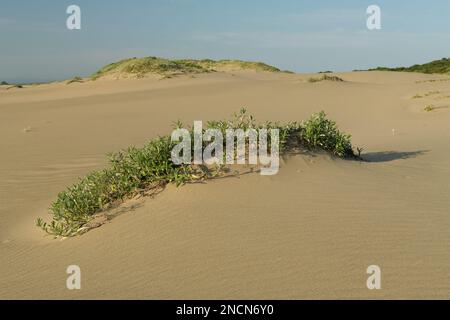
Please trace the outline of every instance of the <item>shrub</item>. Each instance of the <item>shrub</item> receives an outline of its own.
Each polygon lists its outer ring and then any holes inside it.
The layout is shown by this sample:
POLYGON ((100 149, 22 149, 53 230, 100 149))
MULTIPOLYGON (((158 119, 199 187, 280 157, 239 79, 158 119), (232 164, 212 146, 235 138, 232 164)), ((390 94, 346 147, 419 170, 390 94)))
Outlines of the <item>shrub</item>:
POLYGON ((345 81, 341 78, 336 76, 331 76, 325 73, 321 77, 317 78, 310 78, 309 77, 308 82, 315 83, 315 82, 328 81, 343 82, 345 81))
MULTIPOLYGON (((85 225, 98 213, 139 193, 151 190, 173 182, 178 186, 188 182, 215 177, 223 173, 223 167, 209 168, 187 164, 175 165, 171 159, 171 152, 176 143, 171 141, 170 136, 163 136, 153 140, 143 147, 139 148, 133 146, 125 150, 109 155, 109 168, 92 172, 58 195, 57 199, 52 203, 49 210, 53 217, 49 224, 38 218, 37 225, 50 234, 57 236, 74 236, 87 230, 85 225)), ((327 119, 324 112, 316 113, 308 120, 302 123, 294 122, 283 125, 276 123, 267 122, 263 124, 257 124, 252 116, 243 109, 228 121, 209 121, 205 129, 215 128, 221 130, 225 134, 225 129, 243 129, 254 128, 279 129, 280 147, 280 153, 288 152, 298 147, 312 150, 321 149, 343 158, 356 158, 352 148, 349 135, 340 132, 334 122, 327 119)), ((182 124, 178 121, 173 127, 181 128, 182 124)), ((193 127, 190 132, 193 136, 193 127)), ((269 146, 271 140, 269 134, 269 146)))
POLYGON ((302 139, 303 145, 310 149, 322 149, 340 157, 351 157, 355 155, 351 143, 351 136, 340 132, 337 127, 336 123, 326 118, 326 114, 322 111, 321 113, 315 114, 307 121, 302 124, 301 129, 300 138, 302 139))
POLYGON ((193 74, 206 73, 218 71, 225 69, 265 71, 268 72, 281 72, 279 69, 261 62, 252 62, 237 60, 217 60, 205 59, 201 60, 187 59, 174 60, 156 57, 146 57, 142 58, 135 58, 122 60, 108 65, 99 70, 91 76, 93 80, 109 75, 119 76, 124 75, 129 75, 141 78, 148 74, 156 74, 167 77, 172 75, 183 74, 193 74))

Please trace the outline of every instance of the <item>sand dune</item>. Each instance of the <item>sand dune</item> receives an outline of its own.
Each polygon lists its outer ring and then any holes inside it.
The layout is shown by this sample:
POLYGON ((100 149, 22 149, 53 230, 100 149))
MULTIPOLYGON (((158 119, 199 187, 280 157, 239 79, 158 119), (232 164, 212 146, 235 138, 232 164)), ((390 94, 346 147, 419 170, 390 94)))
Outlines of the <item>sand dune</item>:
POLYGON ((445 76, 384 72, 337 73, 345 82, 324 81, 310 84, 308 78, 316 75, 252 72, 233 72, 178 77, 173 79, 111 80, 70 84, 58 83, 7 90, 0 88, 0 177, 0 298, 139 298, 226 299, 377 298, 450 298, 450 148, 450 90, 449 81, 428 82, 445 76), (35 219, 46 214, 46 209, 59 192, 90 171, 105 166, 105 153, 134 145, 140 145, 159 134, 169 133, 172 122, 179 119, 185 122, 225 118, 244 106, 260 120, 283 121, 306 119, 313 113, 324 109, 343 131, 351 133, 354 145, 364 147, 363 155, 367 162, 336 160, 325 154, 296 155, 283 159, 279 174, 269 177, 252 174, 166 189, 155 198, 136 201, 109 223, 82 236, 63 240, 54 240, 35 227, 35 219), (66 290, 66 267, 72 264, 80 265, 82 272, 82 291, 66 290), (374 263, 382 268, 382 289, 371 291, 366 288, 366 268, 374 263), (430 112, 423 111, 428 104, 438 107, 430 112))

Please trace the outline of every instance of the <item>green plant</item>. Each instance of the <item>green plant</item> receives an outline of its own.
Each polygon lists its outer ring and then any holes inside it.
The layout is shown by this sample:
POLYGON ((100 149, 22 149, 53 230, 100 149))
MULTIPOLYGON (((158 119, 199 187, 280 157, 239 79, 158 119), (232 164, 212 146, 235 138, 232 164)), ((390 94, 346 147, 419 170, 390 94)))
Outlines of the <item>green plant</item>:
POLYGON ((78 77, 75 77, 72 79, 68 81, 67 82, 66 84, 68 85, 72 83, 79 82, 77 83, 82 83, 83 81, 83 79, 82 78, 77 76, 78 77))
POLYGON ((5 81, 2 81, 0 84, 1 85, 9 85, 9 83, 5 81))
POLYGON ((335 122, 326 118, 326 114, 322 111, 321 113, 315 114, 308 120, 301 125, 301 138, 303 141, 304 145, 311 149, 322 149, 340 157, 353 157, 354 155, 353 149, 351 143, 351 136, 347 134, 342 133, 339 131, 335 122))
MULTIPOLYGON (((151 141, 141 148, 131 147, 116 153, 109 154, 109 168, 92 172, 64 191, 60 193, 49 209, 53 219, 49 224, 39 217, 36 224, 51 235, 69 237, 85 232, 87 223, 97 214, 137 194, 163 187, 170 183, 179 186, 188 182, 209 179, 222 175, 225 170, 223 166, 208 168, 202 166, 187 164, 177 165, 172 162, 171 153, 176 143, 171 141, 171 136, 162 136, 151 141)), ((242 108, 230 121, 209 121, 204 129, 219 129, 225 135, 226 129, 279 129, 280 152, 285 153, 300 148, 306 148, 310 150, 321 149, 343 158, 356 158, 352 148, 349 135, 340 132, 334 122, 327 119, 324 111, 313 115, 310 119, 304 122, 291 122, 285 125, 269 122, 258 124, 252 115, 248 114, 246 109, 242 108)), ((173 128, 182 128, 183 124, 179 120, 173 124, 173 128)), ((189 131, 193 141, 193 127, 189 131)), ((269 132, 269 146, 272 142, 272 138, 269 132)))
POLYGON ((431 112, 435 110, 436 108, 436 107, 432 105, 429 105, 425 107, 424 110, 425 111, 427 112, 431 112))
POLYGON ((343 82, 345 81, 341 78, 336 76, 331 76, 326 73, 324 73, 321 77, 317 78, 310 78, 309 77, 308 82, 312 83, 324 81, 332 81, 339 82, 343 82))
POLYGON ((272 72, 281 72, 278 68, 259 62, 252 62, 236 60, 217 60, 205 59, 201 60, 187 59, 174 60, 156 57, 145 57, 143 58, 135 58, 122 60, 108 65, 99 70, 91 76, 93 80, 109 75, 132 75, 141 78, 148 74, 157 74, 169 79, 171 75, 184 74, 191 74, 208 73, 223 70, 250 70, 272 72))
POLYGON ((429 74, 450 74, 450 59, 444 58, 442 59, 433 61, 428 63, 422 64, 418 64, 408 67, 398 67, 394 68, 382 67, 378 67, 373 69, 369 69, 369 71, 389 71, 412 72, 417 72, 429 74))

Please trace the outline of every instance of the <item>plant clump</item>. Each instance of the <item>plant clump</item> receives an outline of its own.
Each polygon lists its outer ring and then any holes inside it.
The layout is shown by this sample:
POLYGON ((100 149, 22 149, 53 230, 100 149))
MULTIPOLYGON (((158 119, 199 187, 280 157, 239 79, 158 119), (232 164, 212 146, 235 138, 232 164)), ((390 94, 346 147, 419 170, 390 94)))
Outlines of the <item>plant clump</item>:
POLYGON ((185 59, 174 60, 157 57, 145 57, 143 58, 134 58, 122 60, 108 65, 99 70, 90 77, 94 80, 107 76, 112 76, 117 78, 126 77, 131 77, 142 78, 149 74, 156 74, 167 78, 173 75, 186 74, 192 74, 207 73, 221 71, 246 70, 250 70, 270 72, 281 72, 279 69, 261 62, 252 62, 237 60, 217 60, 205 59, 201 60, 185 59))
MULTIPOLYGON (((57 198, 51 205, 49 209, 53 219, 49 224, 42 219, 37 219, 37 225, 51 235, 68 237, 83 233, 88 229, 86 225, 92 220, 93 216, 112 207, 116 204, 132 197, 172 183, 178 186, 190 182, 210 179, 224 174, 225 168, 221 166, 206 169, 203 165, 183 164, 176 165, 172 162, 171 153, 177 142, 171 141, 171 136, 167 135, 154 139, 141 148, 132 146, 116 153, 109 154, 109 168, 92 172, 64 191, 60 192, 57 198)), ((226 121, 209 121, 205 129, 218 129, 225 133, 227 129, 279 129, 279 146, 280 154, 284 154, 300 149, 313 150, 324 150, 337 157, 353 159, 358 158, 353 149, 351 142, 351 136, 339 131, 335 122, 326 118, 324 111, 313 115, 309 120, 301 122, 293 122, 283 125, 279 123, 268 122, 261 124, 257 124, 253 117, 243 109, 230 120, 226 121)), ((178 122, 174 124, 174 129, 182 128, 182 123, 178 122)), ((189 131, 193 141, 193 127, 189 131)))
POLYGON ((427 105, 424 109, 424 111, 429 112, 431 112, 435 110, 437 108, 433 105, 427 105))
POLYGON ((84 82, 82 78, 78 76, 75 77, 70 80, 68 80, 66 84, 68 85, 74 83, 82 83, 84 82))

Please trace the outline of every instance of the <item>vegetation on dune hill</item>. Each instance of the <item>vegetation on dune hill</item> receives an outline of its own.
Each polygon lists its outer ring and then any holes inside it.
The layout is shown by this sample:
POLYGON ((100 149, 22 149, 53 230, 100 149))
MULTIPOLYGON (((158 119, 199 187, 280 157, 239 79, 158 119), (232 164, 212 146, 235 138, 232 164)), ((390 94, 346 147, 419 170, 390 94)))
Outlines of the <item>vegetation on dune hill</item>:
POLYGON ((1 85, 9 85, 9 83, 5 81, 2 81, 0 84, 1 85))
POLYGON ((172 73, 200 73, 208 71, 199 66, 194 66, 190 63, 185 63, 181 61, 164 59, 153 57, 148 57, 139 59, 135 58, 123 60, 118 62, 112 63, 104 67, 91 76, 95 79, 112 74, 129 74, 134 75, 137 77, 142 77, 149 73, 164 75, 172 73))
MULTIPOLYGON (((86 226, 97 214, 110 208, 114 205, 141 193, 145 193, 172 183, 178 186, 188 182, 210 179, 224 174, 226 167, 220 166, 207 168, 203 166, 187 164, 175 165, 171 159, 171 151, 177 143, 171 141, 171 136, 162 136, 151 141, 142 148, 132 147, 114 154, 109 154, 109 168, 91 173, 66 190, 60 193, 49 209, 54 219, 48 223, 38 218, 37 225, 53 236, 74 236, 82 233, 90 228, 86 226)), ((339 132, 336 123, 326 118, 324 111, 313 115, 309 120, 302 122, 293 122, 283 125, 276 123, 267 122, 263 124, 257 124, 252 116, 243 109, 229 121, 209 121, 205 129, 219 129, 223 133, 228 129, 279 129, 280 154, 284 154, 301 149, 313 150, 320 149, 342 158, 358 158, 353 150, 349 135, 339 132)), ((177 123, 174 128, 181 128, 183 124, 177 123)), ((193 127, 189 131, 193 138, 193 127)), ((272 140, 269 133, 269 145, 272 140)))
POLYGON ((119 76, 128 75, 134 76, 138 78, 143 77, 148 74, 156 74, 166 76, 176 74, 193 74, 220 71, 228 69, 237 70, 249 70, 273 72, 280 72, 280 70, 272 66, 259 62, 249 62, 237 60, 221 60, 217 61, 208 59, 200 60, 185 59, 177 60, 173 60, 156 57, 147 57, 143 58, 134 58, 122 60, 118 62, 112 63, 104 67, 92 75, 93 80, 104 76, 111 75, 119 76))
POLYGON ((433 61, 428 63, 422 64, 417 64, 410 67, 400 67, 394 68, 382 67, 378 67, 374 69, 369 69, 369 71, 387 71, 410 72, 416 72, 430 74, 445 74, 450 75, 450 59, 446 58, 441 59, 433 61))
POLYGON ((7 88, 7 90, 16 88, 20 89, 24 88, 23 85, 15 84, 17 85, 11 85, 11 86, 7 88))
POLYGON ((431 112, 435 110, 436 109, 438 109, 433 105, 429 105, 425 107, 424 110, 424 111, 429 112, 431 112))

